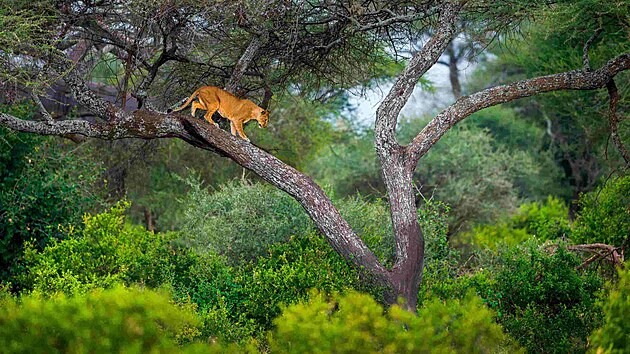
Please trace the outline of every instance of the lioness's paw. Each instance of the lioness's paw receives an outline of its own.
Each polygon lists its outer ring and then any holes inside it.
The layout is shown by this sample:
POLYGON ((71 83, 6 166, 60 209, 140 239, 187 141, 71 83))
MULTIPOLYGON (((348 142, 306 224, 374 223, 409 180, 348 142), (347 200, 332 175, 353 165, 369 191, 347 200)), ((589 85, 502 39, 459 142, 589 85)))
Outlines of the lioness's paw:
POLYGON ((243 139, 246 140, 248 142, 250 142, 250 139, 248 138, 243 139))
POLYGON ((218 128, 219 128, 219 127, 218 123, 214 122, 213 124, 218 128))

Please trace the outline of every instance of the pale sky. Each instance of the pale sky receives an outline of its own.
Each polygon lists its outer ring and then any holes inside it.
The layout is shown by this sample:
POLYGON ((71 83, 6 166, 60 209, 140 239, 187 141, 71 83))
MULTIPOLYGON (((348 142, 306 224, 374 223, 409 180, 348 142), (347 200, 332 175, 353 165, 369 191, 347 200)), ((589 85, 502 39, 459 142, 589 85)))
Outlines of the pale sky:
MULTIPOLYGON (((417 86, 409 100, 401 112, 401 116, 420 116, 425 114, 436 113, 440 109, 445 107, 454 101, 450 86, 448 69, 445 65, 435 64, 424 76, 431 81, 435 89, 435 93, 423 92, 420 85, 417 86)), ((352 94, 350 96, 350 103, 357 109, 353 113, 356 117, 357 121, 368 126, 373 127, 376 111, 382 100, 387 94, 393 83, 387 83, 366 92, 364 97, 352 94)), ((460 81, 463 86, 474 70, 474 65, 466 63, 460 65, 460 81)))

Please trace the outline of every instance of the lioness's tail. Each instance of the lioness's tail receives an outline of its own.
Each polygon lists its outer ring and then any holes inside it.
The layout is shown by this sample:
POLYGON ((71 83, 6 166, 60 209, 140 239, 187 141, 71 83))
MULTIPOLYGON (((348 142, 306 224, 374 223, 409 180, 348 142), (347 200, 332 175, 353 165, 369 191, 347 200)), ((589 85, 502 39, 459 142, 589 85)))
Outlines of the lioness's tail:
POLYGON ((192 94, 184 104, 178 108, 171 111, 171 112, 175 112, 180 111, 187 107, 194 99, 198 94, 199 93, 199 89, 192 93, 192 94))

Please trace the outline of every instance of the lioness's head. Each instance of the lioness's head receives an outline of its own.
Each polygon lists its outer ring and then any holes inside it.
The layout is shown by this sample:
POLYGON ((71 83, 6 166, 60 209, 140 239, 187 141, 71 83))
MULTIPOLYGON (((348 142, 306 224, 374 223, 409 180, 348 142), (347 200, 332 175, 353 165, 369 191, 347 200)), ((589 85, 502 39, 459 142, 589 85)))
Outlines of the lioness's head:
POLYGON ((262 128, 266 128, 268 123, 269 117, 269 111, 267 110, 263 110, 261 111, 260 112, 258 118, 257 116, 257 120, 259 123, 259 127, 262 128))

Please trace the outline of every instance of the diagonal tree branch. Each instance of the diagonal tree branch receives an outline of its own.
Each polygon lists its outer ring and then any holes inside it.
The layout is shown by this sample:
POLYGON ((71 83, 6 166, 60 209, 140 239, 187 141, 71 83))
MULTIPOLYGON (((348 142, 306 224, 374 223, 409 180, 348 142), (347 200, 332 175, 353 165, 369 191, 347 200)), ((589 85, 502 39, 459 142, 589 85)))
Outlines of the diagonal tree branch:
POLYGON ((46 109, 43 104, 37 93, 33 92, 31 92, 31 97, 36 104, 40 113, 46 121, 53 121, 53 117, 51 115, 46 109))
POLYGON ((128 115, 123 111, 115 107, 115 106, 99 97, 91 91, 85 82, 78 75, 74 70, 72 62, 66 58, 53 53, 48 60, 49 69, 61 76, 79 104, 90 110, 94 114, 99 117, 106 120, 116 120, 121 121, 129 119, 128 115))
POLYGON ((349 261, 365 269, 382 281, 386 281, 389 273, 380 263, 376 256, 356 234, 342 217, 325 193, 310 177, 298 171, 267 152, 206 122, 186 115, 162 113, 144 110, 136 110, 124 121, 89 122, 82 120, 50 121, 34 121, 24 120, 0 112, 0 125, 18 131, 46 135, 78 134, 90 137, 111 140, 126 138, 154 139, 159 138, 179 138, 197 147, 215 152, 231 159, 240 165, 254 172, 268 182, 291 195, 301 204, 320 230, 327 238, 332 247, 349 261))
POLYGON ((583 70, 586 71, 591 71, 590 63, 589 54, 590 47, 592 44, 599 36, 603 31, 603 29, 599 27, 594 33, 585 43, 585 44, 583 48, 583 70))
POLYGON ((468 96, 462 97, 431 120, 413 140, 407 148, 409 155, 408 164, 414 169, 419 159, 454 125, 472 114, 485 108, 542 93, 560 90, 591 90, 605 87, 609 81, 622 71, 630 69, 630 53, 625 53, 611 60, 598 70, 586 72, 581 70, 577 70, 524 80, 487 89, 468 96))
POLYGON ((240 58, 235 66, 231 76, 228 82, 225 87, 226 91, 234 93, 238 85, 250 64, 261 47, 267 42, 269 35, 266 31, 259 35, 254 34, 248 46, 240 58))

